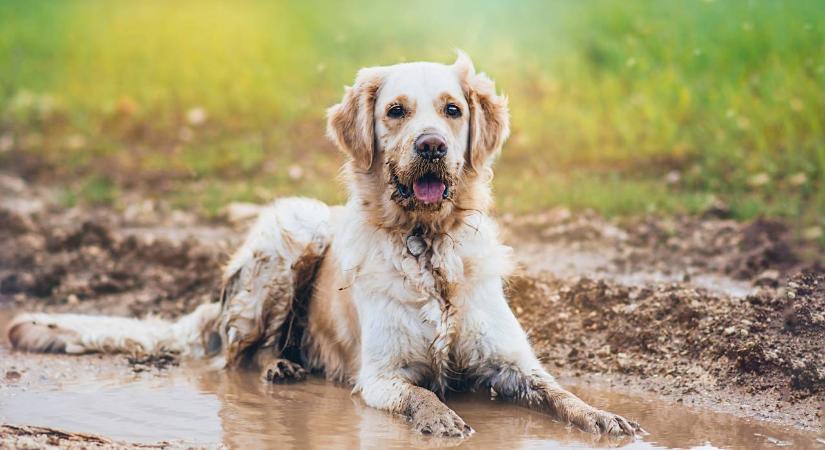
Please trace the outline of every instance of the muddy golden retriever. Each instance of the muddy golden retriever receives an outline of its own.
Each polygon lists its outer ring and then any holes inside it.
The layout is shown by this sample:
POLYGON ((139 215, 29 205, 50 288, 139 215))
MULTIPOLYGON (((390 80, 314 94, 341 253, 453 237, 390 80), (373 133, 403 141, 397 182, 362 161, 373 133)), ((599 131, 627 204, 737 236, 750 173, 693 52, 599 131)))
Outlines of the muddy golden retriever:
POLYGON ((221 302, 204 305, 175 323, 154 319, 134 319, 72 315, 21 314, 8 329, 13 346, 31 351, 155 353, 169 351, 220 358, 228 368, 257 365, 266 381, 302 380, 308 371, 322 372, 330 379, 351 385, 367 405, 407 416, 419 433, 467 438, 474 430, 442 401, 446 390, 487 390, 498 398, 545 411, 588 432, 630 436, 641 429, 636 423, 590 406, 561 387, 538 361, 524 332, 508 306, 502 283, 510 268, 510 249, 499 243, 496 224, 487 214, 491 201, 492 163, 510 133, 507 99, 496 93, 492 79, 476 72, 470 59, 461 52, 453 65, 423 62, 362 69, 340 103, 328 109, 328 135, 348 157, 343 170, 350 196, 345 206, 330 207, 312 199, 284 198, 265 208, 226 268, 221 302))

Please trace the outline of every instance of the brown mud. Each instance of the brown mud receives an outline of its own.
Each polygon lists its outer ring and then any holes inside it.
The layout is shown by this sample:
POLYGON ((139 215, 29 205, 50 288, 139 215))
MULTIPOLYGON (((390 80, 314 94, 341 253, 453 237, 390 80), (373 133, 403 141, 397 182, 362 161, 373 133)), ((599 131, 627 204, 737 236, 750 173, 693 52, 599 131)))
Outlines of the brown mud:
MULTIPOLYGON (((825 399, 825 275, 821 262, 822 250, 796 241, 786 223, 765 218, 743 223, 716 217, 649 217, 615 220, 558 210, 539 215, 501 218, 505 240, 512 245, 522 269, 508 283, 511 304, 549 369, 563 376, 574 376, 579 382, 603 384, 625 393, 653 393, 666 400, 759 419, 822 434, 825 399)), ((157 315, 173 318, 217 297, 220 269, 242 237, 245 219, 254 208, 228 207, 226 220, 207 223, 194 216, 142 198, 129 199, 114 208, 60 208, 52 191, 28 186, 18 178, 2 175, 0 184, 0 306, 20 310, 66 311, 134 316, 157 315)), ((173 359, 130 360, 114 358, 131 373, 154 373, 179 363, 173 359)), ((24 436, 70 446, 71 439, 30 428, 10 429, 0 428, 0 436, 24 436)), ((20 372, 6 363, 0 386, 11 383, 20 372)), ((13 353, 20 366, 31 358, 57 358, 13 353)))

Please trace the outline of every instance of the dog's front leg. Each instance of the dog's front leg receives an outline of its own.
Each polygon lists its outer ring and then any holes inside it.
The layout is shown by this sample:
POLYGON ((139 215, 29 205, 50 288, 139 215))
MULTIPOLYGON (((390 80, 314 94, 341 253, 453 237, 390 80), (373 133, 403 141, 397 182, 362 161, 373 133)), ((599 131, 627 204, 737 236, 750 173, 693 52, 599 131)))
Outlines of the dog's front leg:
POLYGON ((547 412, 561 420, 592 433, 615 435, 632 435, 641 430, 638 424, 613 413, 606 412, 589 405, 573 394, 562 388, 542 366, 536 357, 523 330, 506 303, 500 280, 492 279, 476 286, 468 300, 474 308, 468 308, 463 325, 462 350, 466 355, 474 355, 469 364, 477 369, 473 377, 477 388, 493 389, 499 397, 530 408, 547 412))
POLYGON ((420 312, 395 300, 390 300, 359 291, 359 285, 354 285, 354 291, 356 296, 361 334, 360 364, 355 391, 359 391, 365 403, 369 406, 405 416, 411 421, 417 431, 426 434, 449 437, 466 437, 472 433, 472 429, 431 391, 417 385, 426 378, 426 374, 415 369, 417 362, 425 361, 427 345, 431 342, 421 324, 420 312))
POLYGON ((359 388, 362 397, 367 405, 380 409, 403 415, 409 419, 417 431, 423 434, 445 437, 466 437, 473 433, 472 428, 463 421, 455 412, 442 402, 438 398, 432 391, 415 385, 398 376, 382 376, 362 381, 359 388))
POLYGON ((519 367, 515 365, 496 366, 485 384, 494 390, 499 397, 530 408, 549 413, 558 419, 591 433, 615 436, 632 436, 641 430, 639 424, 612 413, 595 408, 563 388, 543 369, 519 367))

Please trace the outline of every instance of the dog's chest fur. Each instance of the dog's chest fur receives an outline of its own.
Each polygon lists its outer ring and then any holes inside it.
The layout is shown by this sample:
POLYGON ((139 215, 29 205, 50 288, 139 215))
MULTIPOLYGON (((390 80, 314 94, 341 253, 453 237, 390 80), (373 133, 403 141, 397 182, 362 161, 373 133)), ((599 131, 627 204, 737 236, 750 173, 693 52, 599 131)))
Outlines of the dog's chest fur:
POLYGON ((431 380, 434 388, 443 393, 450 374, 456 372, 457 360, 453 358, 457 339, 460 332, 460 322, 463 305, 458 302, 458 292, 463 288, 466 281, 463 262, 455 247, 455 241, 445 235, 430 236, 426 235, 415 236, 417 248, 411 248, 409 235, 404 241, 407 253, 402 260, 403 276, 412 296, 420 295, 419 313, 424 325, 429 327, 433 336, 427 350, 431 372, 431 380))
POLYGON ((462 318, 472 299, 469 293, 482 276, 502 276, 502 270, 484 270, 483 260, 497 261, 504 270, 506 256, 496 258, 492 254, 500 249, 492 222, 486 219, 472 221, 448 234, 434 235, 422 234, 423 251, 410 251, 407 235, 368 228, 362 221, 350 219, 339 222, 342 226, 335 235, 332 251, 344 273, 349 273, 352 296, 363 322, 377 321, 382 334, 364 332, 360 338, 385 341, 376 357, 392 358, 392 364, 406 368, 409 376, 421 383, 431 383, 435 389, 443 389, 450 377, 463 368, 461 358, 462 318))
POLYGON ((325 291, 328 295, 345 296, 358 313, 357 336, 339 334, 338 340, 356 339, 360 361, 370 361, 371 370, 394 371, 401 370, 410 381, 422 385, 430 384, 436 390, 444 388, 459 370, 470 369, 478 335, 485 332, 472 329, 465 319, 469 312, 486 307, 487 300, 477 294, 478 286, 490 279, 500 280, 510 269, 510 249, 499 244, 494 222, 482 214, 475 214, 465 219, 462 225, 447 234, 433 236, 425 235, 426 249, 417 256, 408 249, 407 234, 400 231, 391 232, 373 227, 351 202, 333 224, 334 234, 328 257, 334 258, 341 275, 341 284, 325 291))

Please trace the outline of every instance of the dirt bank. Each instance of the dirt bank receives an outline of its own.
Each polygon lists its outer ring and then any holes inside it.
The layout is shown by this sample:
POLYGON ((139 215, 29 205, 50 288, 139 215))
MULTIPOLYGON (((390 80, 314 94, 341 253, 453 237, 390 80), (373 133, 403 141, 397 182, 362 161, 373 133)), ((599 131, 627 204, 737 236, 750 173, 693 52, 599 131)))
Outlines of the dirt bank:
MULTIPOLYGON (((512 306, 531 336, 541 357, 555 372, 612 383, 625 389, 652 391, 673 399, 809 429, 821 428, 825 398, 825 271, 812 258, 810 245, 794 241, 786 225, 772 219, 741 223, 715 217, 640 218, 612 221, 597 216, 557 210, 543 215, 502 219, 505 239, 513 245, 524 268, 508 282, 512 306)), ((155 202, 137 199, 117 209, 66 209, 55 206, 50 193, 26 186, 21 180, 5 176, 0 181, 0 305, 24 309, 174 317, 216 298, 221 267, 243 233, 229 221, 208 223, 155 202)), ((155 361, 132 361, 139 371, 155 365, 155 361)))
POLYGON ((0 180, 0 199, 0 245, 4 249, 0 261, 0 304, 11 304, 29 308, 143 316, 149 314, 173 317, 189 311, 199 304, 216 298, 220 277, 220 268, 238 236, 224 225, 200 223, 194 215, 171 210, 155 202, 139 199, 120 211, 105 209, 60 208, 49 201, 49 196, 6 177, 0 180))
POLYGON ((609 281, 586 278, 558 279, 549 274, 543 277, 521 276, 510 279, 510 299, 520 321, 529 332, 541 359, 559 372, 578 374, 599 374, 602 380, 614 381, 631 390, 651 390, 677 400, 813 429, 821 426, 822 406, 825 401, 825 364, 822 357, 825 332, 825 274, 807 272, 793 277, 784 289, 764 290, 744 298, 719 295, 683 284, 664 284, 649 286, 628 286, 609 281))

